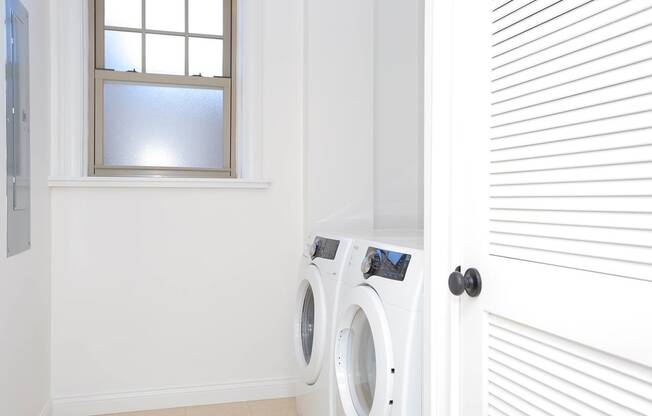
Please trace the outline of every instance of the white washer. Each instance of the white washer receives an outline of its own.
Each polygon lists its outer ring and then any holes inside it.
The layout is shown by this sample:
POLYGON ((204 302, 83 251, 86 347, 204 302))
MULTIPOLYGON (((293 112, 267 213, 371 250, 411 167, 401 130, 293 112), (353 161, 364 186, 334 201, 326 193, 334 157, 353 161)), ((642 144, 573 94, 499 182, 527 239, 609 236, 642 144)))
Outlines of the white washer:
POLYGON ((400 238, 396 236, 379 240, 372 238, 354 240, 349 264, 344 272, 337 312, 334 349, 336 396, 336 415, 341 416, 422 416, 423 316, 423 292, 424 270, 423 237, 400 238))
POLYGON ((300 372, 300 379, 297 391, 297 408, 299 416, 333 416, 335 399, 332 381, 334 371, 332 350, 334 338, 334 314, 343 270, 348 261, 353 240, 328 233, 310 234, 306 240, 305 257, 299 279, 295 314, 294 335, 296 356, 300 372))

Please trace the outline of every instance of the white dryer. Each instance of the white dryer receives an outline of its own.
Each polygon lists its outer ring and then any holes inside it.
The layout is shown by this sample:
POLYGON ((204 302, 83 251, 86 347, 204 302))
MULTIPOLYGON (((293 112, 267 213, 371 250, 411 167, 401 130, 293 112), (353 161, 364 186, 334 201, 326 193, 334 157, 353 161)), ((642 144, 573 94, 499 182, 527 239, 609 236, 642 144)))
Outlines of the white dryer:
POLYGON ((348 261, 353 240, 328 233, 320 233, 308 235, 304 252, 305 259, 299 278, 295 313, 294 340, 297 362, 299 366, 300 378, 297 390, 297 408, 299 416, 334 416, 334 388, 331 382, 334 370, 332 349, 334 338, 334 314, 343 270, 348 261))
POLYGON ((334 352, 335 368, 335 383, 337 387, 336 412, 337 416, 422 416, 423 316, 423 292, 424 270, 423 238, 393 238, 379 241, 371 239, 355 239, 350 260, 344 273, 337 311, 334 352))

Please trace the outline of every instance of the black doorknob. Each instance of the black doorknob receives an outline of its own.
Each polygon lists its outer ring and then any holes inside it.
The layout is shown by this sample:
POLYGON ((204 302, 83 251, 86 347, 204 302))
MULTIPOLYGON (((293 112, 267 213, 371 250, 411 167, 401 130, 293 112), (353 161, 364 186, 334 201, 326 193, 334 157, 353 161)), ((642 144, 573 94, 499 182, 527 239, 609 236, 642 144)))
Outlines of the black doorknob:
POLYGON ((481 293, 482 287, 482 282, 480 274, 478 270, 470 267, 463 275, 459 270, 454 271, 449 277, 448 283, 451 293, 456 296, 460 296, 465 292, 471 297, 476 297, 481 293))

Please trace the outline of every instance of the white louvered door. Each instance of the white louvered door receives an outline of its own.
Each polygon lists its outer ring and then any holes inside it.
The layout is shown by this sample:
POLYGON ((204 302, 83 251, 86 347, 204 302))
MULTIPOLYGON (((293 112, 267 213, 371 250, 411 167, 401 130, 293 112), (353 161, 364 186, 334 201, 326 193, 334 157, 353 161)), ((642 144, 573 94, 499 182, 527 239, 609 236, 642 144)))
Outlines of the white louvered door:
POLYGON ((452 126, 454 160, 453 185, 458 217, 454 231, 460 240, 462 269, 477 268, 483 277, 483 290, 479 297, 460 296, 461 336, 459 406, 461 415, 652 415, 652 0, 491 0, 479 2, 454 2, 454 69, 452 126))

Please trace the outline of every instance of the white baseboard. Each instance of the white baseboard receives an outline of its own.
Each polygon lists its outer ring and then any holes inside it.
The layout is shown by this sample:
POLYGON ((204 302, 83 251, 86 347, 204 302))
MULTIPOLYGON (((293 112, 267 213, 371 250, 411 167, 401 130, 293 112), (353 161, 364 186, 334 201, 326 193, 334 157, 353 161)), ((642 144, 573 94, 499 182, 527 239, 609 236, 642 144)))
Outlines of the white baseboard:
POLYGON ((152 390, 70 397, 53 398, 51 416, 87 416, 136 411, 223 403, 291 397, 295 395, 296 379, 270 379, 226 384, 195 386, 152 390))
POLYGON ((39 414, 39 416, 52 416, 52 406, 50 401, 46 402, 41 411, 39 414))

